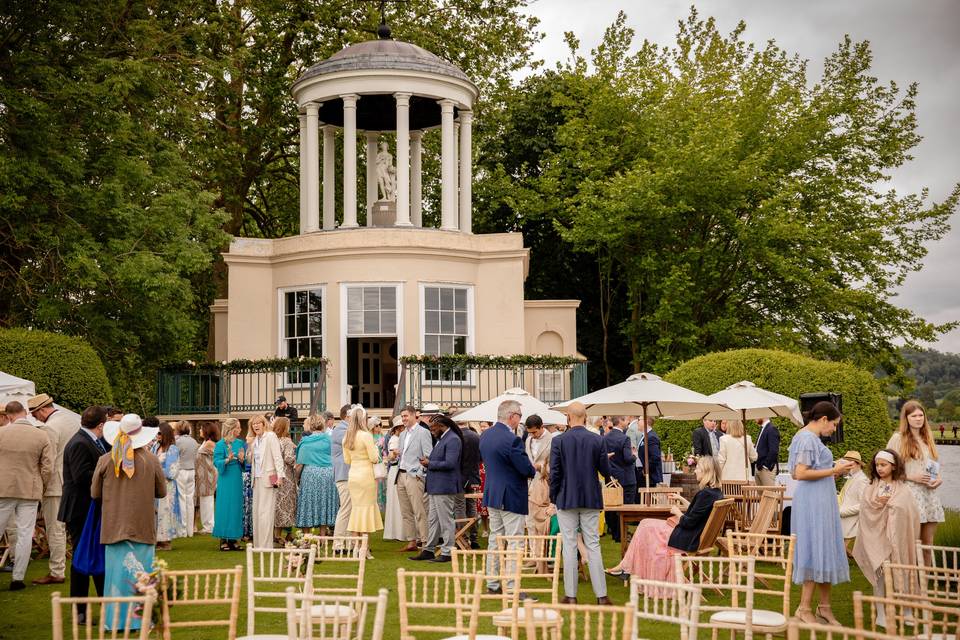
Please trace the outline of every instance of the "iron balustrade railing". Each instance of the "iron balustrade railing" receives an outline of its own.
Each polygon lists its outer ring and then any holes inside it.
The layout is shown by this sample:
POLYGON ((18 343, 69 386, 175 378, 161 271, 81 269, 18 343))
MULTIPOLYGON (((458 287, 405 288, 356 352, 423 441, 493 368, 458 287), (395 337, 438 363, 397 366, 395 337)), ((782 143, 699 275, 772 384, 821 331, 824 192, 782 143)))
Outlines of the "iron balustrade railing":
POLYGON ((283 395, 291 406, 296 407, 302 418, 312 410, 321 411, 326 408, 326 390, 324 366, 258 367, 231 369, 210 366, 161 368, 157 375, 158 415, 193 415, 265 412, 274 410, 277 397, 283 395))
POLYGON ((509 389, 520 387, 551 406, 587 394, 587 361, 581 361, 557 366, 531 364, 496 366, 481 364, 476 365, 464 364, 451 365, 441 364, 403 363, 395 408, 410 404, 417 406, 428 403, 434 403, 444 409, 472 407, 499 395, 509 389))

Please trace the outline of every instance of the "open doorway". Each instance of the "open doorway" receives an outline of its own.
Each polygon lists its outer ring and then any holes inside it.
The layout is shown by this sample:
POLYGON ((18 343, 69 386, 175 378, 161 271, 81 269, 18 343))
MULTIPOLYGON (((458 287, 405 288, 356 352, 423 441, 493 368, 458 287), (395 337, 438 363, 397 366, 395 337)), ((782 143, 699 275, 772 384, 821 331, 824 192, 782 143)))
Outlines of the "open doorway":
POLYGON ((358 403, 369 409, 384 409, 393 407, 398 380, 398 350, 396 337, 347 337, 347 382, 350 389, 350 403, 358 403))

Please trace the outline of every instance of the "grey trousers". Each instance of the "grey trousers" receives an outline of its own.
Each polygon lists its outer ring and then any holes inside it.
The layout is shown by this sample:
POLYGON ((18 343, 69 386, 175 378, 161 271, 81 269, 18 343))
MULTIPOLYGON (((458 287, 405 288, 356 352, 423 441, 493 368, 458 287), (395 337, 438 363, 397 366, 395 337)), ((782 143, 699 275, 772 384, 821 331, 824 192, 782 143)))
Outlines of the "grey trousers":
POLYGON ((579 572, 577 538, 578 531, 582 536, 587 553, 587 560, 592 585, 595 596, 599 598, 607 595, 607 588, 599 541, 599 510, 581 509, 558 510, 557 517, 563 540, 563 557, 564 589, 566 597, 577 597, 579 572))
MULTIPOLYGON (((511 536, 523 535, 525 520, 525 515, 488 507, 489 532, 488 537, 488 550, 498 550, 498 537, 502 535, 511 536)), ((488 558, 486 566, 487 584, 488 588, 495 589, 501 586, 499 578, 500 573, 499 560, 495 554, 488 558)), ((511 580, 506 583, 506 589, 510 590, 515 586, 511 580)), ((506 548, 510 549, 517 548, 516 543, 512 543, 506 548)), ((507 569, 512 570, 512 566, 507 569)))
POLYGON ((456 529, 454 520, 455 494, 442 494, 438 495, 428 495, 429 504, 428 523, 428 535, 424 550, 431 551, 440 544, 442 537, 442 543, 440 555, 449 556, 454 542, 456 529))

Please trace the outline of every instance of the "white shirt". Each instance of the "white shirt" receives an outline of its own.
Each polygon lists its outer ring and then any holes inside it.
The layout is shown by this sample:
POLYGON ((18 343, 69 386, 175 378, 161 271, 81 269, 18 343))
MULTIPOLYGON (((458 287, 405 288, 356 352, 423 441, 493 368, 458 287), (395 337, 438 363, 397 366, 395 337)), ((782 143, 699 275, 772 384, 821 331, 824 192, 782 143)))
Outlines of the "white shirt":
POLYGON ((254 477, 258 478, 262 477, 263 455, 262 436, 255 437, 252 445, 254 456, 254 477))

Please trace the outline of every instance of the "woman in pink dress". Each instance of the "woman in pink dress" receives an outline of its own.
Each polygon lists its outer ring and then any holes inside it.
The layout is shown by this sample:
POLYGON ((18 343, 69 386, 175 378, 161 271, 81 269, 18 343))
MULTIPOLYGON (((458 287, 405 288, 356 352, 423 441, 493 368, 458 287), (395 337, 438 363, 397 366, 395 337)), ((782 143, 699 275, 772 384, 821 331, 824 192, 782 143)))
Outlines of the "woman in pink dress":
POLYGON ((648 518, 640 522, 631 540, 626 554, 618 565, 606 571, 610 574, 619 577, 634 576, 641 578, 669 582, 674 582, 674 556, 695 550, 699 547, 700 537, 715 502, 723 498, 720 483, 721 470, 718 461, 713 456, 701 456, 697 462, 696 471, 699 487, 685 514, 676 505, 671 508, 672 516, 667 520, 648 518))

